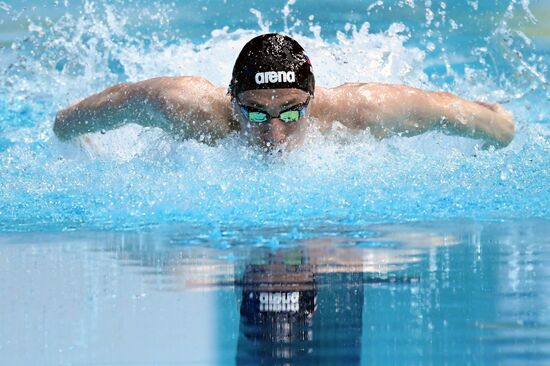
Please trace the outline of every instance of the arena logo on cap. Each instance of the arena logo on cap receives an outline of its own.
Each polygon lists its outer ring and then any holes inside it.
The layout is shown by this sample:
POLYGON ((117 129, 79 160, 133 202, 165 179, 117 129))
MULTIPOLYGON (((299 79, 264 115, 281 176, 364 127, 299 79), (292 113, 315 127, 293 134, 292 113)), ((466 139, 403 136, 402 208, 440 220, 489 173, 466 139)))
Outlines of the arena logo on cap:
POLYGON ((266 72, 260 72, 256 73, 255 78, 255 82, 259 85, 267 83, 277 83, 288 82, 290 83, 295 82, 295 75, 294 71, 268 71, 266 72))

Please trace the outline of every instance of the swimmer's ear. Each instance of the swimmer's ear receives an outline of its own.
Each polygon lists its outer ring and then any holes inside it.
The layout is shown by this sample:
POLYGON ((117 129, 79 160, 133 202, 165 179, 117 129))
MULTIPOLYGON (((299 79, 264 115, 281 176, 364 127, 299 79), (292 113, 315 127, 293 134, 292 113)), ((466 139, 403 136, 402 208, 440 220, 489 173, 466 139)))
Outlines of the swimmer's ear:
POLYGON ((233 97, 232 96, 230 104, 231 102, 232 115, 233 113, 234 118, 237 118, 239 111, 239 106, 238 106, 236 98, 233 97))
POLYGON ((235 97, 234 93, 233 93, 235 89, 235 79, 234 81, 233 77, 228 86, 227 96, 228 95, 229 95, 233 98, 235 97))

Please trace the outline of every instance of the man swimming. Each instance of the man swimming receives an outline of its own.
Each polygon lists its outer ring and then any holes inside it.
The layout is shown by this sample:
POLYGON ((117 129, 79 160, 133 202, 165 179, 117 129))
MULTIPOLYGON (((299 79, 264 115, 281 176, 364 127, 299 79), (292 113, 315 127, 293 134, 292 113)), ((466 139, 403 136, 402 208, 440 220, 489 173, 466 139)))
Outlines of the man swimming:
POLYGON ((53 131, 63 141, 83 134, 114 129, 126 123, 135 123, 147 127, 159 127, 183 139, 192 138, 209 144, 237 130, 252 143, 268 149, 285 144, 297 145, 302 141, 309 127, 316 126, 322 131, 329 130, 336 121, 350 129, 368 129, 374 137, 382 138, 394 135, 412 136, 437 129, 445 133, 483 140, 485 144, 503 148, 513 139, 515 127, 512 114, 499 105, 466 100, 445 92, 430 92, 407 86, 370 83, 349 83, 333 88, 316 87, 311 62, 298 42, 288 36, 273 33, 256 36, 244 46, 235 63, 228 94, 225 88, 216 86, 203 78, 195 76, 173 77, 160 77, 139 82, 118 84, 68 107, 57 114, 53 131))

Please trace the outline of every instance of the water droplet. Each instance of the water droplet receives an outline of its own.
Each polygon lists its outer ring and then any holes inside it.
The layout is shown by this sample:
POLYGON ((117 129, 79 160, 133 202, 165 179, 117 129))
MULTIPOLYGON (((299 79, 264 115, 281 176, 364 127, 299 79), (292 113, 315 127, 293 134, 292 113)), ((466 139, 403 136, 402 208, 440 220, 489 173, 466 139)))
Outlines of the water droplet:
POLYGON ((450 22, 451 27, 453 30, 457 30, 459 27, 455 20, 451 19, 450 18, 449 24, 450 22))
POLYGON ((500 174, 500 179, 504 181, 508 179, 509 177, 509 172, 505 169, 503 169, 500 174))

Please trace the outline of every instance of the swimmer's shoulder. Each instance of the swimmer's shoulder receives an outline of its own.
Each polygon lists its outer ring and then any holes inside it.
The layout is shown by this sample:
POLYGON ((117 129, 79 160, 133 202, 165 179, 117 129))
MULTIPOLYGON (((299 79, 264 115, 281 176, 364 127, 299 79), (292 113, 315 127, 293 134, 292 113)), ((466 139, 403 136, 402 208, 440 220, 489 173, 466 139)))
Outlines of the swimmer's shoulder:
POLYGON ((373 108, 378 107, 384 107, 384 101, 388 98, 398 98, 406 93, 408 95, 423 92, 419 89, 405 85, 381 83, 367 83, 345 83, 332 88, 324 88, 320 87, 316 88, 316 97, 315 106, 333 109, 335 108, 339 109, 348 107, 359 104, 363 107, 373 108))
MULTIPOLYGON (((315 97, 312 102, 312 115, 324 115, 326 116, 335 114, 333 118, 337 118, 342 109, 348 108, 359 98, 364 96, 372 92, 377 94, 386 87, 384 84, 368 83, 345 83, 338 86, 330 88, 320 87, 315 87, 315 97)), ((366 100, 362 100, 363 104, 366 100)))
POLYGON ((161 77, 145 80, 137 83, 152 97, 156 106, 167 118, 171 126, 175 127, 174 131, 186 131, 185 134, 194 137, 205 133, 215 138, 223 137, 236 129, 230 106, 230 98, 227 94, 227 89, 215 85, 203 77, 197 76, 177 76, 173 77, 161 77))
POLYGON ((368 83, 347 83, 331 88, 315 87, 315 97, 311 107, 310 115, 320 121, 322 127, 330 127, 336 121, 347 127, 361 129, 374 127, 377 123, 377 116, 384 107, 382 101, 385 93, 390 92, 392 87, 388 84, 368 83))
POLYGON ((141 88, 145 91, 161 93, 164 93, 164 96, 180 97, 187 95, 193 96, 200 93, 205 94, 220 94, 224 88, 217 87, 204 77, 196 76, 164 76, 144 80, 134 83, 135 87, 141 88))

